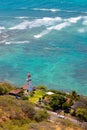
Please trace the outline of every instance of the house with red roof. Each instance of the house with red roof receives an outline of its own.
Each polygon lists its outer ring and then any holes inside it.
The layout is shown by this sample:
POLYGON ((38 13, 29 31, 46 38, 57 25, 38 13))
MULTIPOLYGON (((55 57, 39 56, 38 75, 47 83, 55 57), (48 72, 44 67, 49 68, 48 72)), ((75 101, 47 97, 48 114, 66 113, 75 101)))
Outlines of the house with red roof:
POLYGON ((33 90, 33 88, 31 82, 31 76, 29 72, 27 75, 27 83, 20 88, 18 88, 15 90, 10 91, 9 95, 10 94, 11 95, 17 96, 22 92, 24 92, 24 95, 28 95, 30 91, 31 93, 33 90))

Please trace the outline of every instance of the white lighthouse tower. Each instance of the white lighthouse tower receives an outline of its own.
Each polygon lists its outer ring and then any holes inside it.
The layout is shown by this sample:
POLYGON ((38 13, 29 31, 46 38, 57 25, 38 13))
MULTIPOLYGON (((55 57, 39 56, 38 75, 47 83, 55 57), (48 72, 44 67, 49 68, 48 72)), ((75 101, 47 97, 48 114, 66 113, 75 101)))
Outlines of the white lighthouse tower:
POLYGON ((28 92, 32 92, 33 90, 32 83, 31 74, 29 72, 27 75, 27 88, 28 92))

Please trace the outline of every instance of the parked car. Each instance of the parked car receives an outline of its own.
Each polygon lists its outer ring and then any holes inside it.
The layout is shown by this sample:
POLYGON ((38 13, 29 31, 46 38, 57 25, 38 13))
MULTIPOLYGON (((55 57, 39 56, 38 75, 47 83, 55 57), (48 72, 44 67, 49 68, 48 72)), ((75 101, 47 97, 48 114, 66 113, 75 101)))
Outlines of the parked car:
POLYGON ((59 118, 64 118, 66 117, 62 115, 58 115, 59 118))

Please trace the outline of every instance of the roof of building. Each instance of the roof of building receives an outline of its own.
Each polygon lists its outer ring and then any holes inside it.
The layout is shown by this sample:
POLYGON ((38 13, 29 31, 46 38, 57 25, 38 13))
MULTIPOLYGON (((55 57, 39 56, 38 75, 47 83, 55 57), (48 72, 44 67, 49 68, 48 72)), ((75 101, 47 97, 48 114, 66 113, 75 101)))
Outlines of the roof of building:
POLYGON ((22 89, 27 89, 27 85, 26 84, 22 86, 22 89))
POLYGON ((18 88, 18 89, 10 91, 10 94, 14 94, 15 95, 19 93, 23 90, 22 88, 18 88))
POLYGON ((48 92, 45 94, 51 95, 55 93, 52 92, 48 92))
POLYGON ((71 107, 73 109, 75 109, 81 105, 79 101, 75 102, 71 107))

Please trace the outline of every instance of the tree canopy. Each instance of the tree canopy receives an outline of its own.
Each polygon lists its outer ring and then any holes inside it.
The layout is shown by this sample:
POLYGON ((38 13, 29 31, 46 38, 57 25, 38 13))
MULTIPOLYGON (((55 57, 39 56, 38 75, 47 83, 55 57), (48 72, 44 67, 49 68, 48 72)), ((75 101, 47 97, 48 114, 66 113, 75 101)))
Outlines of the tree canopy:
POLYGON ((50 104, 50 105, 53 109, 54 110, 59 110, 57 109, 62 108, 62 104, 65 103, 66 100, 62 95, 55 94, 51 95, 50 104))

